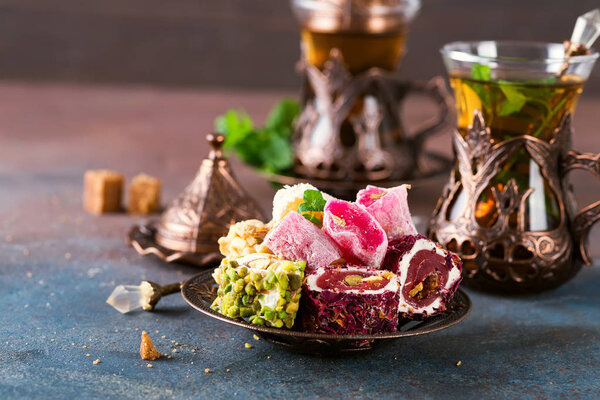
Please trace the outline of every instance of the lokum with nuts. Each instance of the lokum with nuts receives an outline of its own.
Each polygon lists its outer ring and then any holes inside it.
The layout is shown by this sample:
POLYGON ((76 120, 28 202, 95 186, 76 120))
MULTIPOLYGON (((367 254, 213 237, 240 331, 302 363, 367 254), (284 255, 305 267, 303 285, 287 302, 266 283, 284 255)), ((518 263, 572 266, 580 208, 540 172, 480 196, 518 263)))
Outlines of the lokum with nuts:
POLYGON ((280 328, 292 328, 298 311, 305 266, 306 262, 284 260, 273 255, 256 253, 234 260, 225 258, 212 276, 219 285, 216 298, 211 306, 211 308, 231 318, 247 318, 252 324, 270 326, 280 328))

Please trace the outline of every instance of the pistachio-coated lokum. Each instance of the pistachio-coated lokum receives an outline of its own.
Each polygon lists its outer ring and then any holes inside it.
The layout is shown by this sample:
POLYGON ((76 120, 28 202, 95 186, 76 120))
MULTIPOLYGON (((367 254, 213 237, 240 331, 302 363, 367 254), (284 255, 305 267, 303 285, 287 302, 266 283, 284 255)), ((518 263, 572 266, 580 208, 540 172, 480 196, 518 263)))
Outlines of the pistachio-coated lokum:
POLYGON ((252 324, 270 326, 292 328, 298 311, 305 266, 305 261, 293 261, 285 260, 269 254, 254 253, 247 256, 235 259, 224 259, 212 275, 219 286, 217 297, 212 304, 211 308, 231 318, 247 318, 252 324))

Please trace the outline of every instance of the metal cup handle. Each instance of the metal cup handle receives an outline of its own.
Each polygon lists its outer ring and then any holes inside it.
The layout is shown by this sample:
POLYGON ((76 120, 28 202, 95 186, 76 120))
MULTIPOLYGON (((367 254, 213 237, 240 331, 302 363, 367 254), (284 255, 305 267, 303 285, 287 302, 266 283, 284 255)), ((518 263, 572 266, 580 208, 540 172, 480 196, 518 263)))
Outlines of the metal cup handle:
POLYGON ((411 136, 415 150, 420 152, 426 140, 436 134, 441 133, 453 115, 453 111, 454 107, 452 98, 442 77, 438 76, 426 82, 407 82, 408 86, 407 95, 411 92, 426 95, 434 100, 439 109, 438 115, 422 123, 414 132, 411 136))
MULTIPOLYGON (((592 265, 592 260, 589 254, 587 245, 589 232, 591 228, 596 222, 600 220, 600 200, 583 208, 572 218, 571 225, 574 237, 579 246, 580 254, 584 262, 588 265, 592 265)), ((600 180, 600 154, 588 153, 583 153, 573 150, 569 150, 564 156, 562 162, 562 175, 564 176, 570 171, 576 169, 582 169, 592 173, 600 180)))

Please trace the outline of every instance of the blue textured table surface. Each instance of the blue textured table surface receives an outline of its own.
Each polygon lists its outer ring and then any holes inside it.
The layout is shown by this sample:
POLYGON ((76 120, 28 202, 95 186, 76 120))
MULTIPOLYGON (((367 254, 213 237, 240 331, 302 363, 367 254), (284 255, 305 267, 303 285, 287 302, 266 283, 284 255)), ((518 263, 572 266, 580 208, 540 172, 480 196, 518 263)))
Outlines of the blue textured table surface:
MULTIPOLYGON (((600 267, 585 268, 576 278, 554 292, 528 297, 499 297, 468 291, 474 304, 472 312, 463 323, 433 334, 396 340, 372 351, 335 358, 318 358, 293 354, 253 338, 252 332, 210 319, 187 306, 179 294, 163 299, 154 313, 139 312, 123 316, 104 302, 116 284, 137 284, 142 278, 167 284, 196 274, 196 268, 165 264, 152 257, 142 258, 124 243, 124 234, 136 220, 124 214, 95 217, 81 211, 81 178, 86 168, 108 166, 122 170, 129 176, 142 170, 165 178, 166 199, 172 197, 189 180, 205 151, 158 140, 152 130, 171 126, 179 141, 193 140, 190 126, 208 121, 184 120, 181 109, 194 116, 197 107, 181 107, 189 102, 211 106, 211 101, 190 94, 166 97, 145 92, 126 96, 93 90, 83 102, 77 91, 61 90, 58 95, 9 87, 0 92, 0 103, 12 106, 0 109, 0 280, 0 399, 25 398, 300 398, 547 398, 551 397, 598 398, 600 394, 600 267), (154 361, 152 369, 138 356, 141 330, 148 331, 159 350, 173 356, 154 361), (42 116, 36 126, 31 122, 25 108, 42 116), (119 114, 124 107, 131 107, 130 118, 119 114), (137 151, 141 138, 146 140, 143 154, 137 151), (142 114, 155 119, 150 122, 137 118, 142 114), (48 104, 36 100, 45 93, 48 104), (156 121, 163 117, 163 127, 156 121)), ((242 171, 243 181, 258 196, 273 196, 267 184, 242 171)), ((265 110, 272 97, 238 98, 265 110)), ((225 109, 231 98, 213 107, 225 109)))

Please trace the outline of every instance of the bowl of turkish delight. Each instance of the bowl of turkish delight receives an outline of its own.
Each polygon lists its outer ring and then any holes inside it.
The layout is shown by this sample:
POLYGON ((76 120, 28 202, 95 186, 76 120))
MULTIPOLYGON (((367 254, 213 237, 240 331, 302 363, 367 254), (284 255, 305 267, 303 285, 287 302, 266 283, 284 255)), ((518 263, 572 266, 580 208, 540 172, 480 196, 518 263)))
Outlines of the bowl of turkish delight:
POLYGON ((369 186, 358 192, 355 202, 339 200, 306 183, 281 188, 273 199, 273 219, 267 223, 256 220, 241 221, 231 225, 228 235, 219 239, 219 246, 224 258, 215 271, 206 271, 189 280, 182 288, 183 297, 195 308, 217 319, 254 330, 266 340, 296 351, 318 354, 369 349, 380 340, 433 332, 460 322, 469 312, 471 304, 466 294, 458 289, 461 279, 461 261, 458 256, 418 233, 412 220, 407 201, 407 185, 388 188, 369 186))

